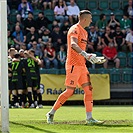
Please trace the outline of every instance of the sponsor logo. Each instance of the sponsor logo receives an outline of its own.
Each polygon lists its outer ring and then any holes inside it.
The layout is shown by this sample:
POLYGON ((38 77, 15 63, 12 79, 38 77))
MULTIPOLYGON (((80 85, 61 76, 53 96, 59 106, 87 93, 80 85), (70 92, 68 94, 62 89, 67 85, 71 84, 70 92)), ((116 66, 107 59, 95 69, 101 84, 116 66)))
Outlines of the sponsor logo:
POLYGON ((55 89, 49 88, 46 89, 46 93, 47 95, 51 94, 49 95, 54 94, 52 95, 56 94, 60 94, 66 89, 59 88, 61 89, 53 88, 55 89))
POLYGON ((84 94, 84 90, 83 90, 79 88, 77 88, 74 93, 75 94, 84 94))
POLYGON ((40 84, 40 90, 41 94, 45 93, 45 89, 43 88, 46 87, 42 84, 40 84))
MULTIPOLYGON (((58 95, 65 91, 65 89, 63 88, 58 88, 60 89, 54 88, 55 89, 49 88, 47 88, 45 92, 47 95, 58 95)), ((78 88, 76 90, 75 88, 74 94, 78 94, 79 96, 79 94, 83 95, 84 93, 84 91, 82 89, 78 88)))

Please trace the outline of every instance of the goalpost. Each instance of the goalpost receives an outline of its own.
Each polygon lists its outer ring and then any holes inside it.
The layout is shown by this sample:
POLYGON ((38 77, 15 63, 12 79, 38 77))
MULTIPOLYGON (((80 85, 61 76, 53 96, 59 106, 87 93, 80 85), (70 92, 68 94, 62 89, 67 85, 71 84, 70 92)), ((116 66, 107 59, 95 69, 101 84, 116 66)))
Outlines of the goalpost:
POLYGON ((7 50, 8 52, 7 45, 7 1, 5 0, 0 0, 0 131, 3 133, 9 133, 9 110, 8 93, 8 57, 7 50))

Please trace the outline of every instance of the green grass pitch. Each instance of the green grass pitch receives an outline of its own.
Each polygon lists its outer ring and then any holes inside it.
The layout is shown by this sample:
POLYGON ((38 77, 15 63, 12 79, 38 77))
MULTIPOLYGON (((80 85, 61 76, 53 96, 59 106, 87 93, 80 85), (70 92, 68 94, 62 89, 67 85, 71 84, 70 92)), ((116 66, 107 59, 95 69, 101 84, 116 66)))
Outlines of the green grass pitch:
POLYGON ((54 118, 55 124, 51 125, 47 125, 45 115, 51 108, 51 106, 44 106, 44 108, 42 109, 10 109, 10 133, 133 133, 133 110, 132 106, 94 106, 93 111, 93 117, 99 120, 105 120, 104 124, 100 126, 92 125, 94 126, 86 125, 85 122, 85 108, 82 106, 64 106, 59 109, 56 113, 54 118))

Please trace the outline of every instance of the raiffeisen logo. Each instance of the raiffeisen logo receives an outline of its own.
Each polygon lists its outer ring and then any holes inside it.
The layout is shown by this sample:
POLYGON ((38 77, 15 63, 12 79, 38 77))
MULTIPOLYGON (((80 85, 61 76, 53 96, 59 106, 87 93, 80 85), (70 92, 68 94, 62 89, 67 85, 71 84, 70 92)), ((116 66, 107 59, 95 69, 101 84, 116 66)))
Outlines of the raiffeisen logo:
POLYGON ((84 90, 79 88, 77 88, 74 93, 75 94, 84 94, 84 90))
MULTIPOLYGON (((58 88, 60 89, 56 88, 48 88, 46 89, 45 90, 46 94, 49 95, 53 95, 60 94, 65 91, 65 88, 58 88)), ((77 88, 74 93, 75 94, 82 94, 83 96, 84 92, 82 89, 78 88, 77 88)))
POLYGON ((58 88, 60 89, 54 88, 47 88, 46 91, 47 96, 48 95, 51 94, 49 95, 56 94, 60 94, 66 89, 58 88))
POLYGON ((40 84, 40 90, 41 94, 45 93, 45 88, 44 90, 45 86, 42 84, 40 84))

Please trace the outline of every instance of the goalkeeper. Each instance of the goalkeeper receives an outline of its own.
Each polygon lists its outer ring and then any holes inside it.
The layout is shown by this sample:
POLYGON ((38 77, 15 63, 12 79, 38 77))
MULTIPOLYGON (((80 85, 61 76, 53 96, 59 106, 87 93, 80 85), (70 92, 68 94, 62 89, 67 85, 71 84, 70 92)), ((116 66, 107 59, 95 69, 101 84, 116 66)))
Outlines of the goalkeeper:
POLYGON ((101 124, 104 122, 93 119, 92 114, 93 103, 92 92, 92 87, 91 85, 89 73, 86 67, 85 62, 86 64, 86 59, 92 63, 93 64, 98 62, 98 60, 94 54, 90 54, 85 52, 86 47, 87 43, 88 34, 84 28, 89 26, 92 21, 92 16, 90 11, 86 10, 82 10, 79 14, 79 22, 71 27, 68 32, 67 38, 68 46, 67 52, 66 69, 66 81, 65 79, 66 90, 62 93, 59 96, 57 100, 52 108, 46 115, 47 119, 47 123, 51 124, 52 122, 53 124, 53 118, 56 111, 65 103, 67 99, 73 95, 77 85, 79 85, 83 88, 84 92, 84 103, 86 111, 86 123, 89 124, 101 124))

